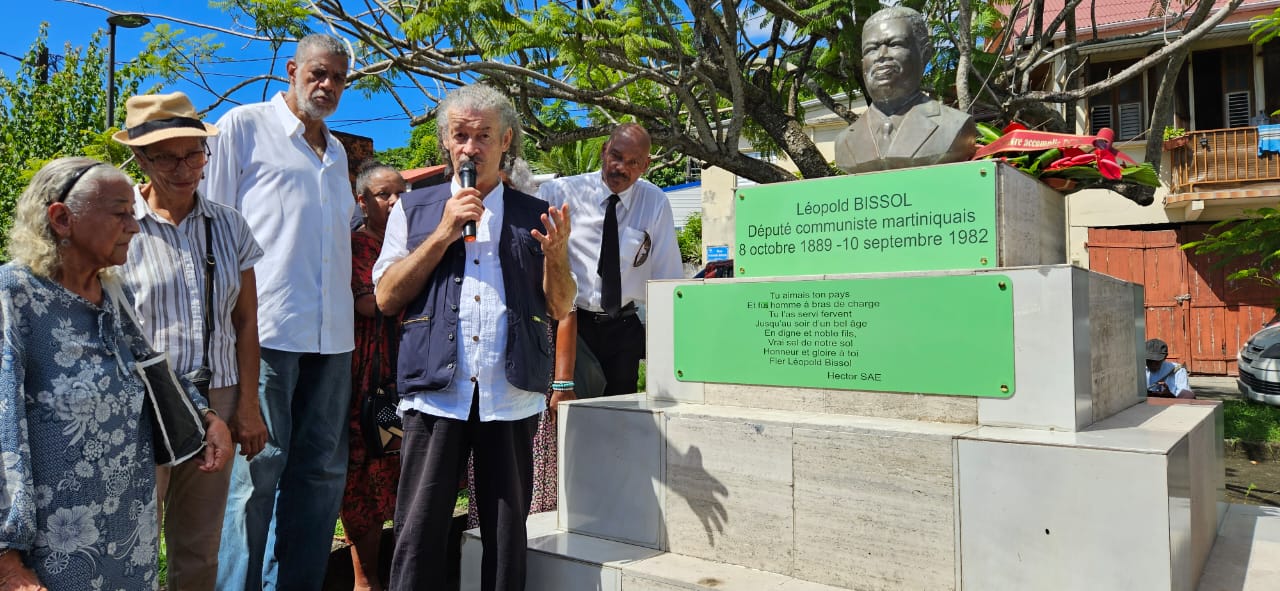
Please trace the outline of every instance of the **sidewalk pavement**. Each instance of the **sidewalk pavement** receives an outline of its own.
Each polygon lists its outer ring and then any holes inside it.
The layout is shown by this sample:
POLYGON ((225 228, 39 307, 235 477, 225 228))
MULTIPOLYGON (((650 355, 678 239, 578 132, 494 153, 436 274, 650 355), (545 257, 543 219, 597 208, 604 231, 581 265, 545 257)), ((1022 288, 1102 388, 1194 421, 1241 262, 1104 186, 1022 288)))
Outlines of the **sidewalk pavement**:
POLYGON ((1198 399, 1223 400, 1242 400, 1243 396, 1238 389, 1235 376, 1196 376, 1189 376, 1189 384, 1198 399))

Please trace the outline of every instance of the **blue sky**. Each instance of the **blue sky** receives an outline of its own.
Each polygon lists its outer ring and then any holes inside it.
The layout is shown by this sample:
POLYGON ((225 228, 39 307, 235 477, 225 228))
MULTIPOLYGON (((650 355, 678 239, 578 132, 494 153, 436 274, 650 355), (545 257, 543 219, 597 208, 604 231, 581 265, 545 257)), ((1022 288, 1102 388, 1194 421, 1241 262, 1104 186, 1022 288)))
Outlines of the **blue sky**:
MULTIPOLYGON (((106 13, 99 10, 52 0, 9 0, 0 27, 0 53, 22 57, 35 38, 41 22, 49 22, 49 42, 51 53, 60 54, 66 42, 83 47, 95 30, 103 30, 103 46, 106 46, 106 13)), ((410 130, 407 117, 392 100, 385 98, 366 98, 355 90, 344 94, 338 111, 328 120, 332 129, 372 137, 378 150, 407 145, 410 130)), ((206 0, 98 0, 93 3, 116 11, 166 15, 198 22, 229 26, 230 19, 219 11, 208 8, 206 0)), ((236 63, 216 66, 210 80, 214 88, 229 88, 245 77, 259 74, 271 67, 269 50, 226 36, 219 36, 224 45, 218 55, 235 58, 236 63)), ((116 37, 117 62, 125 62, 143 48, 142 35, 160 20, 153 20, 153 24, 139 29, 118 29, 116 37)), ((179 82, 163 89, 168 92, 181 90, 189 94, 198 109, 203 109, 214 102, 214 97, 191 84, 179 82)), ((232 96, 240 102, 256 102, 262 99, 263 83, 256 83, 232 96)), ((18 61, 0 54, 0 71, 10 74, 16 70, 18 61)), ((205 117, 213 121, 233 105, 224 103, 205 117)), ((185 29, 188 34, 205 33, 192 27, 169 22, 172 27, 185 29)), ((274 72, 284 78, 284 59, 276 63, 274 72)), ((271 93, 286 88, 284 83, 271 83, 271 93)), ((281 52, 286 59, 293 52, 287 45, 281 52)))

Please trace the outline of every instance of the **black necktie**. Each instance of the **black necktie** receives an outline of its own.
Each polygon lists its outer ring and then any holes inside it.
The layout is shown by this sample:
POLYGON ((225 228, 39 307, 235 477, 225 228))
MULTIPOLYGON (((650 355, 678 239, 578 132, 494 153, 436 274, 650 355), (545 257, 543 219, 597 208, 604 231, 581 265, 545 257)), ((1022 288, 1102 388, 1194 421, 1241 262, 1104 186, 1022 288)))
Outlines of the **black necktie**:
POLYGON ((618 227, 617 220, 617 205, 620 199, 616 194, 611 194, 609 200, 603 226, 600 252, 597 271, 602 280, 601 297, 601 304, 605 312, 611 316, 616 317, 621 307, 621 280, 620 273, 618 227))

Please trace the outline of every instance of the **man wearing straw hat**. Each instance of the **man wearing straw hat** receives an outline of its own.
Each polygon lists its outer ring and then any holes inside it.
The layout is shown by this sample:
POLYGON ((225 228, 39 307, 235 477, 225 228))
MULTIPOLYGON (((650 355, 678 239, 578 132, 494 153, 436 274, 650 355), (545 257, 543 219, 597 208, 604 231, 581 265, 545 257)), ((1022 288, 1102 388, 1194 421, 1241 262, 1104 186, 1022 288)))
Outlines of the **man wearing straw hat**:
MULTIPOLYGON (((252 458, 262 449, 268 435, 258 406, 257 387, 259 369, 254 265, 263 255, 243 217, 232 208, 205 200, 196 190, 208 159, 207 138, 219 133, 214 126, 201 122, 189 98, 183 93, 134 96, 127 101, 126 128, 113 136, 116 141, 132 148, 136 161, 150 180, 134 187, 134 215, 141 229, 131 242, 122 275, 135 297, 135 307, 153 346, 167 353, 175 371, 189 376, 208 398, 211 411, 224 418, 245 457, 252 458)), ((157 469, 157 495, 167 543, 168 587, 171 591, 214 591, 216 583, 218 551, 231 470, 208 472, 192 461, 157 469)))
POLYGON ((354 348, 354 306, 351 288, 350 221, 355 207, 345 151, 323 122, 336 110, 346 82, 350 52, 342 40, 316 33, 300 40, 294 57, 286 63, 290 87, 267 102, 234 107, 217 122, 221 134, 210 141, 212 155, 204 190, 211 200, 233 206, 243 214, 265 254, 256 267, 261 365, 258 395, 270 435, 263 452, 250 461, 238 456, 234 464, 219 558, 218 589, 320 589, 344 487, 348 447, 347 420, 350 397, 351 352, 354 348))

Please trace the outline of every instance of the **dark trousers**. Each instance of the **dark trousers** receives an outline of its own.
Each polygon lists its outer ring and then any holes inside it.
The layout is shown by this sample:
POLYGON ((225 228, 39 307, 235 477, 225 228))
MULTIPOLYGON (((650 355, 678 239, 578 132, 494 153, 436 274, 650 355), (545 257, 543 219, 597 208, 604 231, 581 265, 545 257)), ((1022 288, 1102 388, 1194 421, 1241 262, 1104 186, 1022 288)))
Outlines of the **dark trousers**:
POLYGON ((402 470, 395 514, 396 545, 394 549, 389 591, 444 590, 449 570, 447 562, 448 537, 460 481, 465 474, 468 454, 474 451, 476 492, 483 548, 481 587, 483 591, 523 591, 525 583, 527 537, 526 524, 532 493, 532 439, 538 424, 539 414, 517 421, 478 421, 478 393, 473 399, 469 420, 464 421, 433 416, 415 411, 405 412, 401 459, 402 470))
POLYGON ((634 312, 615 318, 580 310, 578 316, 578 334, 599 361, 606 381, 604 395, 630 394, 637 391, 639 361, 645 356, 646 338, 644 325, 634 312))

